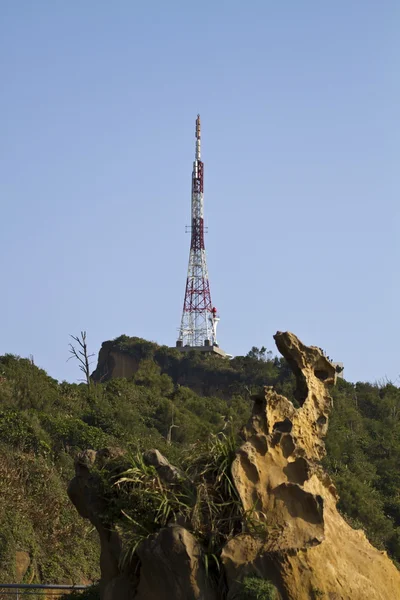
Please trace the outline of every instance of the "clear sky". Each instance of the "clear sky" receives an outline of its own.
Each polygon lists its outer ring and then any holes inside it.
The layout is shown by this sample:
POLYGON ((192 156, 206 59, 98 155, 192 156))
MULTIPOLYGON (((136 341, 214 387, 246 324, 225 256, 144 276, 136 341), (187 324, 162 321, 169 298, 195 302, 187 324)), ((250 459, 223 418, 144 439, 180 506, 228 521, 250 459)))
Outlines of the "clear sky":
POLYGON ((202 148, 205 165, 205 216, 209 231, 206 241, 212 298, 220 313, 219 343, 228 353, 244 354, 254 345, 275 349, 272 335, 278 330, 293 330, 305 343, 322 346, 334 360, 343 361, 348 380, 400 380, 399 262, 400 4, 397 0, 296 0, 202 1, 68 0, 1 0, 0 9, 1 132, 0 137, 0 262, 2 282, 0 297, 0 351, 33 356, 36 363, 58 379, 76 380, 80 374, 75 364, 67 363, 69 335, 86 328, 91 350, 97 353, 102 341, 126 333, 174 346, 181 315, 189 249, 190 184, 194 147, 194 122, 199 111, 202 121, 202 148))

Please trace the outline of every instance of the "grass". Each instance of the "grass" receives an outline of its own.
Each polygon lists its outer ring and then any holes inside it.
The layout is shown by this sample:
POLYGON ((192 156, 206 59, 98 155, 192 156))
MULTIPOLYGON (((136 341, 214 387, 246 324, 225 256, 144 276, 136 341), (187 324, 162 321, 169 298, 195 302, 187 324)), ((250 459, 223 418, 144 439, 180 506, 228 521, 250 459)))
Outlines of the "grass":
POLYGON ((231 467, 236 451, 236 441, 231 435, 211 435, 208 442, 192 446, 182 460, 183 479, 177 484, 166 483, 161 480, 155 468, 145 464, 139 452, 131 458, 131 467, 120 476, 114 484, 125 499, 126 508, 122 512, 124 518, 119 521, 117 526, 123 541, 122 563, 130 561, 142 541, 169 523, 178 521, 183 522, 196 538, 200 540, 205 550, 204 561, 207 572, 219 570, 219 555, 222 545, 231 537, 241 530, 244 517, 244 511, 232 479, 231 467))

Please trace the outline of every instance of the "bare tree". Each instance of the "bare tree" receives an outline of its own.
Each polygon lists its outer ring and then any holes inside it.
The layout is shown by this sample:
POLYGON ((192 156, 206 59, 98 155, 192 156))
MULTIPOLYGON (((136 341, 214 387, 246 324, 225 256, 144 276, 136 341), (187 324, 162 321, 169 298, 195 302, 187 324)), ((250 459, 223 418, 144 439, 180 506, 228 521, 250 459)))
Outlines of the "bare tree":
POLYGON ((91 382, 90 377, 90 360, 94 355, 94 353, 88 354, 87 344, 86 339, 86 331, 81 331, 80 336, 76 336, 70 335, 71 338, 76 341, 78 345, 77 347, 70 343, 69 346, 69 351, 71 355, 68 360, 74 357, 78 361, 80 370, 84 373, 86 379, 81 379, 81 381, 85 381, 89 387, 91 382))

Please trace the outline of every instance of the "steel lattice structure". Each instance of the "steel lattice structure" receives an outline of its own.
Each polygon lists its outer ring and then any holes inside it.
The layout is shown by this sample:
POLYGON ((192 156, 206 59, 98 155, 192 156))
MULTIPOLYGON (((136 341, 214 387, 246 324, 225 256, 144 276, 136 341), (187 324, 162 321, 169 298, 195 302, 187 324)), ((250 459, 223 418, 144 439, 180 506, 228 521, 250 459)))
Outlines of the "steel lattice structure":
POLYGON ((195 138, 196 136, 195 159, 193 164, 192 181, 191 210, 191 241, 188 270, 183 309, 178 341, 179 345, 188 346, 217 346, 216 329, 218 320, 216 308, 212 305, 206 258, 204 238, 204 166, 201 160, 201 133, 200 114, 196 120, 195 138))

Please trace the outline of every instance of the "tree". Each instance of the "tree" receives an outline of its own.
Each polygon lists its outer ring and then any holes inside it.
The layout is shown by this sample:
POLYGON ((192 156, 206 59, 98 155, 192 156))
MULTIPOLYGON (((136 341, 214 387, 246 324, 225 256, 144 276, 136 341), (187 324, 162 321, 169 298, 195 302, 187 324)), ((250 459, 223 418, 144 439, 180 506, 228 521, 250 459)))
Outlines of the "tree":
MULTIPOLYGON (((266 361, 265 355, 267 351, 266 347, 262 346, 261 349, 257 348, 258 347, 253 346, 249 352, 248 351, 247 357, 262 361, 266 361)), ((270 352, 268 352, 268 355, 273 354, 270 352)))
POLYGON ((75 358, 78 362, 80 370, 85 374, 85 378, 80 381, 85 381, 89 387, 91 383, 90 374, 90 360, 94 355, 94 353, 88 355, 88 351, 86 339, 86 331, 81 331, 80 336, 76 336, 70 335, 71 338, 77 342, 78 346, 79 347, 75 347, 71 342, 69 345, 70 349, 69 351, 71 355, 68 360, 75 358))

